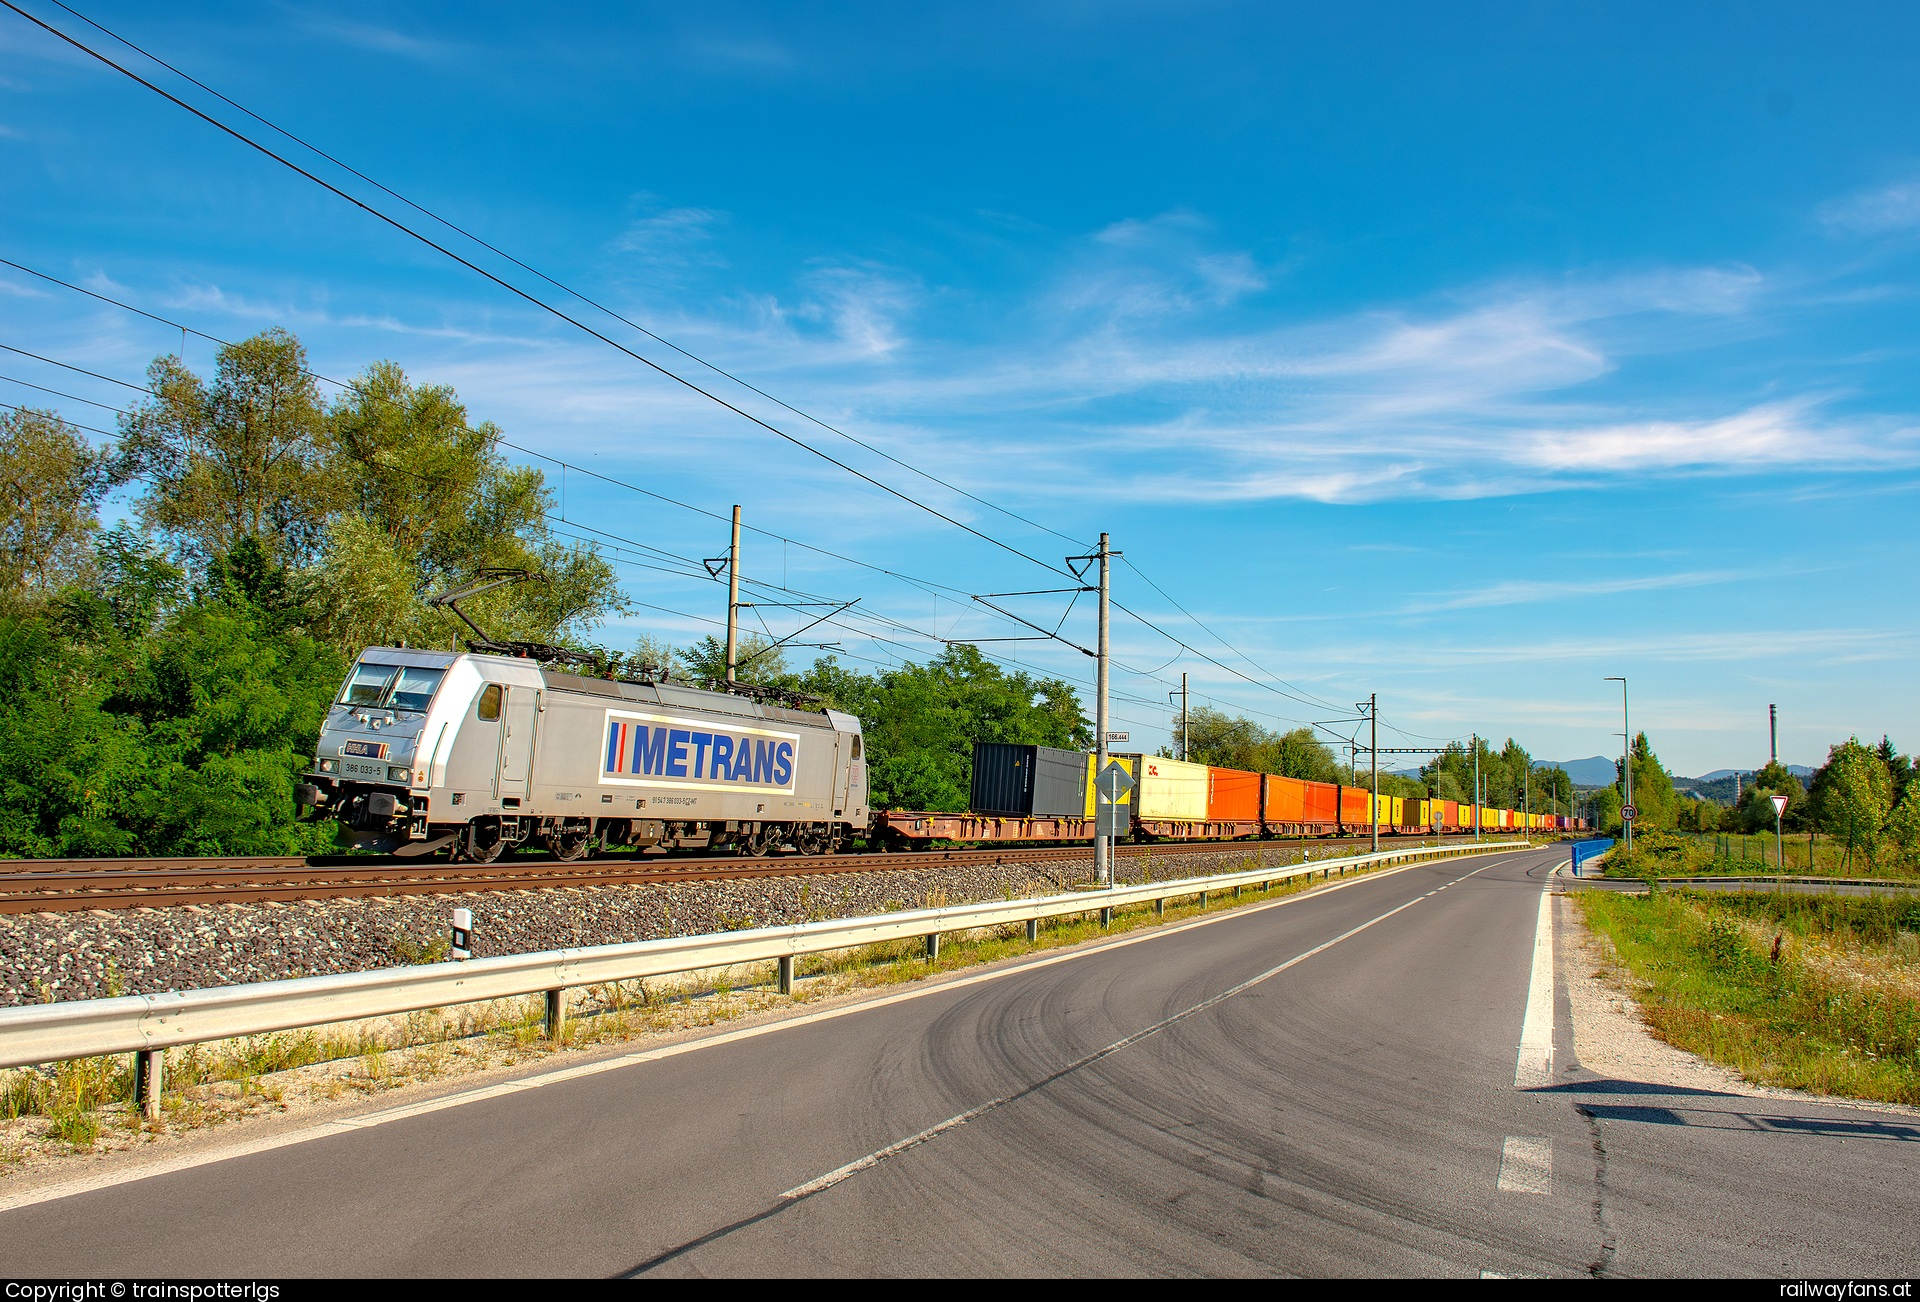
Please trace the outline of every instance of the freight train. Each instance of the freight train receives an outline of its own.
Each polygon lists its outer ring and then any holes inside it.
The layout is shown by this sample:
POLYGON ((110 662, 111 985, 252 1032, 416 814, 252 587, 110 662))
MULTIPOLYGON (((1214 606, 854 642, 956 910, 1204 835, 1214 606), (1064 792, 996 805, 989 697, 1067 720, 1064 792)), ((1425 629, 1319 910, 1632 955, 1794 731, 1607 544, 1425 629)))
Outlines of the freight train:
MULTIPOLYGON (((1092 840, 1092 755, 1043 747, 976 745, 973 813, 871 811, 860 720, 757 689, 711 691, 668 682, 617 680, 574 673, 516 644, 482 644, 466 653, 381 647, 364 651, 328 712, 310 770, 294 795, 307 816, 335 819, 353 843, 371 850, 489 862, 516 848, 541 848, 564 860, 581 859, 601 847, 721 850, 750 855, 832 853, 859 836, 870 846, 927 846, 937 839, 968 842, 1092 840)), ((1371 826, 1373 802, 1362 789, 1221 769, 1133 753, 1118 757, 1137 782, 1128 799, 1133 838, 1195 839, 1350 833, 1371 826)), ((1381 797, 1378 805, 1383 832, 1422 833, 1472 828, 1472 806, 1381 797)), ((1478 822, 1488 829, 1567 827, 1567 821, 1482 809, 1478 822)))
MULTIPOLYGON (((1124 799, 1133 840, 1180 840, 1351 835, 1369 832, 1377 824, 1383 835, 1431 835, 1486 830, 1549 832, 1580 830, 1584 821, 1565 816, 1475 806, 1470 802, 1374 796, 1370 789, 1211 766, 1137 753, 1111 754, 1134 781, 1124 799)), ((897 845, 924 845, 936 839, 966 842, 1088 840, 1094 835, 1094 755, 1040 746, 975 743, 970 813, 883 811, 874 816, 882 837, 897 845)))

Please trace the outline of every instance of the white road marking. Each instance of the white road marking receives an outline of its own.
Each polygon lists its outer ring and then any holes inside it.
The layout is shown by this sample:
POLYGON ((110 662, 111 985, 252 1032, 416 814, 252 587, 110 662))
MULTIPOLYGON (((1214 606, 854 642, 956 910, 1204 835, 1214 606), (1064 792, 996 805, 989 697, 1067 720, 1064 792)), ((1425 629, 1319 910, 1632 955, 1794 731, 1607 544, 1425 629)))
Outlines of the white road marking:
POLYGON ((1551 1165, 1552 1148, 1550 1139, 1530 1137, 1506 1137, 1504 1144, 1497 1186, 1500 1192, 1550 1195, 1552 1186, 1551 1165))
POLYGON ((1544 1088, 1552 1083, 1555 1004, 1552 903, 1553 896, 1549 887, 1541 892, 1527 1003, 1516 1065, 1515 1086, 1520 1089, 1544 1088))
MULTIPOLYGON (((1432 896, 1430 891, 1229 988, 1089 1054, 1012 1093, 992 1099, 781 1193, 783 1201, 803 1198, 822 1191, 905 1150, 920 1145, 979 1116, 1033 1092, 1058 1079, 1147 1038, 1181 1020, 1215 1006, 1278 975, 1432 896)), ((1464 880, 1493 865, 1484 865, 1456 880, 1464 880)))
POLYGON ((1334 882, 1278 900, 1155 927, 1115 939, 1087 945, 972 975, 933 983, 866 1000, 653 1049, 644 1050, 353 1117, 321 1123, 275 1135, 168 1158, 117 1171, 109 1171, 0 1196, 0 1213, 349 1133, 436 1112, 830 1020, 1007 977, 1293 904, 1443 861, 1418 861, 1334 882))

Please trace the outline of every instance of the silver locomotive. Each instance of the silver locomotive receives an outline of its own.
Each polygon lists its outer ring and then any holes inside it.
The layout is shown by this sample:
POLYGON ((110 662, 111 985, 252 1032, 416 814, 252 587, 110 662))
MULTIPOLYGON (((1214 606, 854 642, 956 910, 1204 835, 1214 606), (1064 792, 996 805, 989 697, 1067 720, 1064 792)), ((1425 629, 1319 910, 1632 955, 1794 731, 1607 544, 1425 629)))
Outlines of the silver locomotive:
POLYGON ((784 849, 813 854, 830 852, 870 822, 860 721, 841 712, 797 709, 738 693, 709 691, 667 682, 618 681, 574 675, 519 655, 377 647, 364 651, 324 723, 313 766, 295 798, 315 816, 336 818, 360 846, 412 856, 448 851, 456 858, 487 863, 514 846, 538 846, 565 860, 583 858, 597 846, 699 847, 758 855, 784 849))

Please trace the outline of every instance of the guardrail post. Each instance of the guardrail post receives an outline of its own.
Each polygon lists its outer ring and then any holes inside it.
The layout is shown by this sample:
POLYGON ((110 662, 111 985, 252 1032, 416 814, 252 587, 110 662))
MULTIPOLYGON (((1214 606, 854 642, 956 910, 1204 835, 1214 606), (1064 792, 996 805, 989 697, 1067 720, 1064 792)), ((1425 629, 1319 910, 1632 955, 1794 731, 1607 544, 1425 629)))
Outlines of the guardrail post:
POLYGON ((1039 922, 1038 918, 1029 918, 1026 923, 1026 936, 1029 944, 1037 944, 1038 938, 1039 922))
POLYGON ((134 1091, 135 1101, 146 1120, 157 1120, 160 1113, 160 1105, 164 1082, 164 1049, 137 1051, 134 1056, 134 1091))
POLYGON ((1204 911, 1208 901, 1208 894, 1205 890, 1198 892, 1198 905, 1204 911))
POLYGON ((565 989, 550 989, 545 992, 544 1029, 547 1038, 557 1044, 563 1039, 565 1030, 565 989))
POLYGON ((1154 900, 1155 913, 1157 917, 1164 919, 1165 913, 1166 901, 1164 897, 1154 900))
POLYGON ((931 933, 926 936, 926 958, 930 961, 938 961, 940 948, 940 933, 931 933))
POLYGON ((1108 928, 1112 926, 1114 912, 1111 907, 1103 907, 1100 911, 1100 919, 1102 928, 1108 928))
POLYGON ((778 990, 780 994, 789 995, 793 994, 794 978, 794 955, 782 955, 778 961, 778 990))
POLYGON ((1241 888, 1237 883, 1232 889, 1232 898, 1238 900, 1241 895, 1241 888))

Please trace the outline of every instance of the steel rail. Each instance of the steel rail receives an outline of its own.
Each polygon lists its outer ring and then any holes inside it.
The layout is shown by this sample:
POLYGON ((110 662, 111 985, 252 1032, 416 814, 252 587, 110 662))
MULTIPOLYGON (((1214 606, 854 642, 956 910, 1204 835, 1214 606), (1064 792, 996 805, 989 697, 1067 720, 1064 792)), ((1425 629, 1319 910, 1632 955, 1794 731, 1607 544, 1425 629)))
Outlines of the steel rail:
MULTIPOLYGON (((736 858, 543 860, 488 864, 420 862, 393 859, 325 864, 292 857, 185 859, 12 861, 0 875, 0 914, 240 903, 286 903, 310 900, 513 890, 618 886, 1020 863, 1074 863, 1090 857, 1090 847, 1074 843, 1041 847, 933 850, 755 860, 736 858)), ((1286 850, 1345 844, 1344 840, 1292 840, 1153 843, 1120 847, 1126 858, 1230 852, 1234 849, 1286 850)))
POLYGON ((143 1106, 157 1106, 158 1056, 165 1048, 544 992, 554 1031, 563 1019, 566 989, 778 959, 782 992, 790 992, 795 957, 923 936, 934 953, 938 935, 1027 922, 1031 930, 1041 920, 1096 912, 1107 922, 1118 908, 1390 863, 1525 849, 1527 841, 1470 843, 1396 850, 1281 868, 1261 868, 1112 888, 733 931, 192 990, 0 1008, 0 1069, 106 1054, 143 1053, 143 1106))

